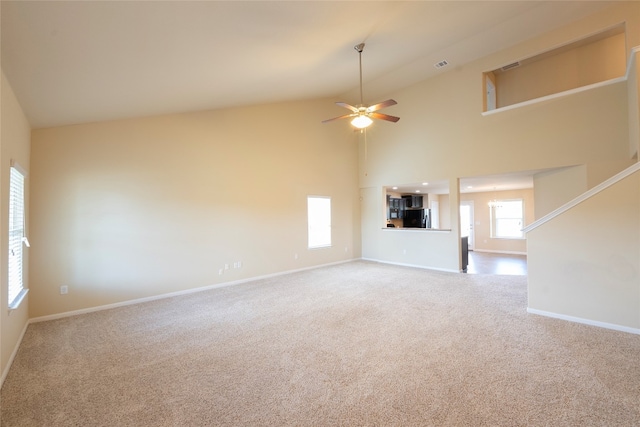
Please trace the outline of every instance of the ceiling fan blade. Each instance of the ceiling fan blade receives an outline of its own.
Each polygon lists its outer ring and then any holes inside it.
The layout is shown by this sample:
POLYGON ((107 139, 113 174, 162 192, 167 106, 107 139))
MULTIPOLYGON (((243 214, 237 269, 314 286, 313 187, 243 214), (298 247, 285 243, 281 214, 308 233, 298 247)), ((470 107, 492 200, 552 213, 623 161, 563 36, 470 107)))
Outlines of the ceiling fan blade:
POLYGON ((359 110, 358 108, 343 102, 336 102, 336 105, 346 108, 356 113, 360 111, 359 110))
POLYGON ((376 113, 374 112, 369 114, 369 116, 373 118, 380 119, 393 122, 397 122, 401 119, 398 117, 380 113, 376 113))
POLYGON ((322 121, 322 123, 326 123, 332 121, 340 119, 354 117, 358 115, 354 113, 355 114, 348 114, 340 116, 325 120, 322 121))
POLYGON ((390 100, 387 100, 371 106, 367 108, 367 111, 370 112, 376 111, 393 105, 396 105, 398 103, 394 100, 392 99, 388 99, 390 100))

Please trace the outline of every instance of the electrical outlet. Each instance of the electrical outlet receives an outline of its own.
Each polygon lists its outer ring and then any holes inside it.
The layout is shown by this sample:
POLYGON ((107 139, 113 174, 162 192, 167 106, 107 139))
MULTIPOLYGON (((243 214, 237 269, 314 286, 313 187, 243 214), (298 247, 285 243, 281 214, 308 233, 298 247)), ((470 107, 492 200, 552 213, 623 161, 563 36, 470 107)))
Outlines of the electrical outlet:
POLYGON ((225 270, 221 268, 220 270, 219 268, 219 275, 223 275, 224 271, 225 270))
POLYGON ((224 268, 226 270, 228 270, 230 267, 228 263, 225 263, 224 268))
POLYGON ((298 259, 298 255, 296 252, 294 255, 294 259, 297 260, 298 259))
POLYGON ((68 286, 66 285, 62 285, 64 286, 60 286, 60 293, 61 295, 65 295, 68 294, 68 286))

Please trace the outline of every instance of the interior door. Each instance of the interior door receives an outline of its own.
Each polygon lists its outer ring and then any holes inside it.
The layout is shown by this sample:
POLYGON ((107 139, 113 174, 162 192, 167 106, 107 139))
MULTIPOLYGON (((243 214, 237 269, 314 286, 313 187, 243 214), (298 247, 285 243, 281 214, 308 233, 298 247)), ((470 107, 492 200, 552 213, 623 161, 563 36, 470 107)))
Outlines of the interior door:
POLYGON ((473 201, 460 201, 460 215, 461 233, 461 237, 468 236, 468 246, 469 250, 473 250, 474 246, 474 214, 474 205, 473 201))

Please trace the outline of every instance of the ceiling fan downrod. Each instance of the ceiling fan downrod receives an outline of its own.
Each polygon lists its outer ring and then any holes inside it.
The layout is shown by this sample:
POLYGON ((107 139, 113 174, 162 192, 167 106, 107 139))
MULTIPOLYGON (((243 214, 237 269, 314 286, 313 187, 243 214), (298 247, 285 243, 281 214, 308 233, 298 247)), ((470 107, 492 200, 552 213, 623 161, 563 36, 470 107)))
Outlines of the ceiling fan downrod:
POLYGON ((365 44, 366 43, 361 43, 353 47, 359 54, 359 66, 360 88, 360 106, 364 105, 363 99, 363 95, 362 74, 362 52, 364 48, 365 44))

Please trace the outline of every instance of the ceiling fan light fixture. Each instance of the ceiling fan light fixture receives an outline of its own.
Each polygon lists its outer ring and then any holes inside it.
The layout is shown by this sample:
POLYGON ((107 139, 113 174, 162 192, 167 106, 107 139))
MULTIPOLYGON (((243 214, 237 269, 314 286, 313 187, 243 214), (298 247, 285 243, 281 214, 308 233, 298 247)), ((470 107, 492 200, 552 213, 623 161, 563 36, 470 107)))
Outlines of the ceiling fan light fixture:
POLYGON ((351 122, 352 125, 357 128, 360 129, 366 128, 366 127, 370 126, 373 122, 368 116, 364 115, 357 115, 351 122))
POLYGON ((359 84, 360 94, 360 103, 357 107, 343 102, 336 102, 336 105, 349 109, 352 113, 322 121, 325 123, 344 118, 353 118, 350 124, 359 129, 365 129, 373 123, 372 118, 395 122, 399 121, 399 117, 389 115, 377 112, 377 110, 398 104, 395 100, 391 99, 369 106, 364 106, 363 100, 362 79, 362 52, 365 45, 363 42, 353 47, 358 52, 359 56, 360 86, 359 84))

